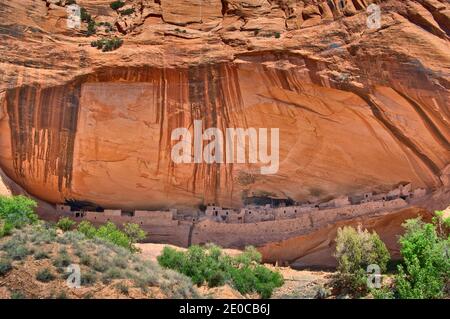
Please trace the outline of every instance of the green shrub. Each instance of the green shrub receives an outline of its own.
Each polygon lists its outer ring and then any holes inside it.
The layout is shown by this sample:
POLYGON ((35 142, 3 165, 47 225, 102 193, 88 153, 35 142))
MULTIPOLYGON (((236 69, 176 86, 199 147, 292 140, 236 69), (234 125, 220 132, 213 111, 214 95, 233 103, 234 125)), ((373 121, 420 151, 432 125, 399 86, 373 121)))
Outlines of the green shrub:
POLYGON ((125 258, 121 256, 118 255, 114 257, 112 261, 113 265, 117 267, 122 269, 126 269, 128 265, 128 260, 125 258))
POLYGON ((86 236, 86 237, 91 239, 95 237, 97 231, 95 227, 88 221, 83 221, 78 225, 77 230, 86 236))
POLYGON ((272 292, 275 288, 279 287, 283 284, 283 280, 282 276, 278 273, 272 271, 262 265, 258 265, 254 268, 247 266, 240 268, 231 268, 230 271, 233 284, 238 291, 244 294, 250 293, 254 291, 258 292, 262 298, 270 298, 272 292))
POLYGON ((0 260, 0 276, 3 276, 7 274, 12 268, 12 264, 11 260, 2 258, 0 260))
POLYGON ((184 267, 185 259, 185 255, 183 252, 179 251, 167 246, 165 246, 160 256, 157 257, 158 263, 162 266, 168 268, 175 269, 179 269, 183 267, 184 267))
POLYGON ((88 36, 92 35, 96 33, 96 29, 95 22, 94 20, 90 20, 88 23, 86 35, 88 36))
POLYGON ((34 211, 34 209, 37 205, 36 202, 29 198, 21 195, 17 196, 9 197, 4 196, 0 196, 0 218, 4 226, 3 227, 10 231, 14 227, 19 228, 27 224, 35 223, 38 219, 38 217, 34 211))
POLYGON ((59 252, 58 256, 54 259, 53 264, 55 267, 59 268, 63 268, 69 266, 72 262, 70 257, 68 253, 65 249, 61 249, 59 252))
POLYGON ((13 299, 26 299, 26 297, 22 292, 18 291, 15 291, 11 292, 10 298, 13 299))
POLYGON ((9 246, 5 251, 8 257, 9 258, 13 260, 22 260, 28 256, 31 252, 26 246, 25 244, 19 243, 17 245, 9 246))
POLYGON ((254 263, 258 264, 262 262, 262 257, 260 253, 254 247, 250 246, 249 246, 245 248, 244 252, 235 257, 235 261, 239 264, 246 266, 248 266, 254 263))
POLYGON ((14 226, 11 222, 0 219, 0 238, 11 234, 12 229, 13 231, 14 226))
POLYGON ((280 36, 280 32, 275 32, 274 35, 274 37, 278 39, 279 37, 280 39, 281 34, 280 36))
POLYGON ((49 254, 46 252, 42 250, 37 251, 34 255, 34 257, 36 260, 47 259, 49 258, 49 254))
POLYGON ((283 285, 284 281, 282 276, 280 273, 272 271, 266 267, 261 265, 257 265, 254 272, 256 279, 256 286, 255 290, 260 294, 262 298, 270 298, 271 294, 274 289, 283 285))
POLYGON ((11 238, 7 241, 0 245, 0 249, 4 252, 9 259, 16 260, 22 260, 29 255, 34 253, 34 248, 29 244, 27 244, 30 240, 29 231, 31 227, 27 227, 20 231, 21 232, 16 231, 11 238), (30 249, 29 245, 32 247, 30 249))
POLYGON ((116 10, 122 8, 125 4, 126 3, 119 0, 116 1, 112 2, 110 5, 110 7, 114 10, 116 10))
POLYGON ((372 264, 377 264, 382 272, 386 271, 388 261, 390 260, 390 255, 385 245, 374 231, 371 235, 367 230, 363 231, 360 226, 356 229, 349 227, 339 228, 336 240, 336 249, 335 256, 337 260, 337 276, 335 284, 340 287, 352 293, 359 293, 363 294, 367 292, 367 267, 372 264))
POLYGON ((128 295, 129 291, 129 289, 127 285, 123 283, 119 283, 115 285, 115 287, 119 292, 123 294, 128 295))
POLYGON ((432 220, 434 225, 436 226, 436 230, 439 236, 444 238, 450 234, 450 217, 444 218, 444 211, 435 211, 435 216, 432 220))
POLYGON ((132 244, 136 243, 145 239, 147 235, 145 231, 141 229, 141 228, 138 224, 132 223, 125 223, 124 226, 123 231, 129 238, 132 244))
POLYGON ((242 293, 258 292, 264 298, 270 297, 273 290, 283 284, 283 279, 281 275, 259 264, 261 260, 261 255, 253 248, 247 248, 242 254, 235 257, 231 257, 223 254, 222 250, 218 246, 210 245, 206 247, 192 246, 185 252, 179 251, 169 247, 164 247, 162 254, 157 258, 161 266, 175 270, 191 278, 194 284, 201 285, 205 283, 210 287, 220 286, 230 281, 234 287, 242 293))
POLYGON ((52 242, 56 239, 57 235, 56 229, 48 224, 42 223, 35 223, 37 224, 33 224, 31 228, 26 228, 25 232, 29 233, 29 241, 37 245, 46 244, 48 244, 52 242))
POLYGON ((65 232, 70 230, 75 226, 76 222, 67 217, 63 217, 61 218, 60 218, 56 225, 58 228, 65 232))
POLYGON ((116 225, 111 222, 109 222, 99 227, 96 233, 96 237, 107 241, 119 246, 126 248, 130 248, 131 246, 131 241, 129 237, 124 233, 117 228, 116 225))
POLYGON ((76 245, 83 241, 86 237, 84 234, 77 231, 67 231, 61 236, 59 237, 64 238, 64 241, 68 244, 72 244, 76 245))
POLYGON ((118 12, 122 15, 130 15, 134 13, 135 11, 135 9, 133 8, 130 8, 126 9, 118 12))
POLYGON ((424 223, 421 219, 412 219, 406 221, 403 225, 405 232, 400 238, 401 253, 403 258, 403 265, 398 265, 398 274, 396 277, 396 287, 399 298, 407 299, 419 299, 442 298, 445 294, 445 289, 450 279, 450 258, 449 253, 450 241, 450 237, 443 233, 439 236, 437 230, 437 224, 424 223))
POLYGON ((106 52, 115 50, 119 48, 123 44, 123 40, 117 37, 112 37, 114 38, 104 38, 91 42, 91 47, 95 47, 103 52, 106 52))
POLYGON ((158 273, 152 269, 151 268, 152 265, 145 267, 141 265, 143 267, 138 267, 138 269, 135 269, 137 272, 133 279, 135 286, 144 290, 149 286, 154 286, 158 284, 158 273))
POLYGON ((82 253, 79 258, 80 258, 80 263, 83 265, 87 266, 91 266, 93 264, 92 257, 90 255, 83 253, 82 253))
POLYGON ((89 286, 94 284, 97 280, 97 276, 95 272, 91 271, 86 271, 82 273, 81 278, 81 285, 85 286, 89 286))
POLYGON ((102 259, 99 259, 97 258, 93 260, 92 265, 93 269, 99 272, 104 272, 108 269, 109 265, 106 260, 102 259))
POLYGON ((122 279, 124 276, 124 274, 122 270, 116 267, 111 267, 103 274, 102 278, 102 282, 105 284, 109 284, 111 280, 116 279, 122 279))
POLYGON ((108 32, 110 32, 114 30, 114 28, 112 24, 108 22, 100 22, 96 25, 98 26, 102 26, 105 27, 105 31, 108 32))
POLYGON ((54 281, 55 277, 50 270, 51 269, 45 268, 44 269, 39 271, 36 275, 36 279, 39 281, 47 283, 46 282, 54 281))
POLYGON ((373 289, 372 288, 371 293, 374 299, 394 299, 394 295, 395 296, 393 291, 387 287, 382 287, 384 288, 377 289, 373 289))
POLYGON ((84 7, 81 7, 80 10, 80 15, 81 21, 89 23, 91 20, 92 22, 92 18, 91 16, 88 12, 84 7))
MULTIPOLYGON (((41 222, 24 227, 19 231, 14 231, 11 237, 4 242, 0 243, 0 276, 7 274, 11 269, 13 260, 10 256, 20 259, 24 258, 27 254, 33 254, 35 260, 48 257, 46 250, 50 254, 58 245, 60 238, 65 243, 59 251, 53 252, 50 260, 53 264, 47 269, 40 268, 35 277, 43 282, 47 282, 56 278, 61 279, 70 277, 70 272, 65 271, 67 266, 71 264, 72 252, 76 263, 84 264, 81 279, 83 285, 91 285, 101 278, 106 284, 114 279, 125 279, 137 282, 145 293, 149 286, 158 286, 168 297, 185 298, 197 296, 196 289, 192 286, 192 282, 188 277, 163 268, 153 262, 145 261, 137 254, 133 254, 129 248, 129 240, 126 234, 117 229, 114 225, 107 225, 103 230, 99 229, 99 233, 102 238, 97 237, 97 229, 88 223, 80 224, 80 228, 93 238, 91 239, 80 231, 68 231, 59 236, 56 235, 57 231, 55 227, 41 222), (110 240, 109 234, 119 232, 128 239, 126 248, 118 246, 110 240), (102 279, 98 272, 102 272, 102 279)), ((50 296, 57 297, 58 290, 46 294, 50 296)))

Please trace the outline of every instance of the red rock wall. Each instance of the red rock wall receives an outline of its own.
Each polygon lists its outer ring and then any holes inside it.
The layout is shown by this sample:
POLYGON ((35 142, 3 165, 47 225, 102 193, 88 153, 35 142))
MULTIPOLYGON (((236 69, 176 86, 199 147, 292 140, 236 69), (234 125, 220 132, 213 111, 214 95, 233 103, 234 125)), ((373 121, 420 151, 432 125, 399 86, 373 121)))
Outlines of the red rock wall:
POLYGON ((300 57, 286 57, 298 65, 288 71, 264 66, 252 56, 247 63, 194 67, 187 69, 123 69, 107 70, 83 77, 66 86, 41 89, 30 87, 8 90, 6 100, 7 118, 1 123, 9 132, 0 138, 1 143, 12 153, 4 152, 1 159, 6 171, 33 194, 49 201, 58 202, 66 199, 87 200, 103 206, 127 208, 192 207, 202 203, 214 202, 223 206, 239 206, 244 192, 261 191, 272 192, 298 200, 311 199, 323 196, 338 196, 362 191, 387 190, 400 181, 412 182, 415 187, 438 187, 440 171, 448 161, 447 134, 443 115, 410 97, 391 88, 379 86, 370 94, 350 91, 318 85, 309 75, 310 69, 300 57), (169 140, 172 130, 179 127, 193 128, 193 120, 203 120, 204 129, 215 126, 224 131, 228 127, 280 128, 280 169, 276 175, 258 175, 258 164, 174 164, 170 158, 171 148, 176 142, 169 140), (241 178, 254 175, 252 179, 241 178))

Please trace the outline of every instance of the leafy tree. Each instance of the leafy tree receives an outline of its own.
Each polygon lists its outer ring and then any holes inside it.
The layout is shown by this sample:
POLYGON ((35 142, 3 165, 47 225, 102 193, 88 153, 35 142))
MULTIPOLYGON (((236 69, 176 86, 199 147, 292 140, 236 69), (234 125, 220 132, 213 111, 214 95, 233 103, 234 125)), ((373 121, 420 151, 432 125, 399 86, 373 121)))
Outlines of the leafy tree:
POLYGON ((445 217, 444 215, 444 211, 435 211, 435 215, 432 220, 434 225, 436 226, 436 232, 437 230, 439 236, 442 237, 446 237, 444 236, 449 235, 450 229, 450 217, 445 217))
POLYGON ((78 225, 77 230, 85 235, 86 237, 91 239, 95 237, 97 230, 89 221, 83 221, 78 225))
POLYGON ((390 255, 385 245, 375 232, 370 233, 366 230, 362 230, 361 225, 356 229, 347 226, 338 230, 336 241, 336 249, 335 256, 338 264, 337 268, 338 272, 335 284, 341 288, 347 289, 353 293, 363 294, 367 292, 367 267, 372 264, 377 264, 382 272, 386 271, 388 261, 390 260, 390 255))
MULTIPOLYGON (((439 226, 435 219, 433 224, 423 222, 420 218, 408 220, 402 225, 405 229, 404 235, 400 237, 401 253, 403 257, 403 265, 398 265, 398 274, 396 277, 396 287, 399 298, 418 299, 441 298, 445 295, 446 284, 448 285, 450 277, 450 258, 449 253, 450 241, 450 237, 443 232, 439 234, 438 230, 439 226)), ((442 222, 441 226, 447 222, 442 222)))
POLYGON ((129 248, 132 246, 130 238, 124 233, 118 229, 114 223, 110 222, 108 222, 97 229, 95 237, 101 238, 114 244, 125 248, 129 248))
POLYGON ((27 224, 35 223, 38 219, 38 217, 34 211, 34 209, 37 205, 35 201, 25 196, 20 195, 18 196, 8 197, 4 196, 0 196, 0 218, 2 221, 3 231, 9 232, 13 228, 21 227, 27 224))
POLYGON ((139 225, 134 223, 125 223, 124 226, 123 231, 129 238, 132 244, 136 243, 146 238, 147 234, 143 229, 141 229, 139 225))
POLYGON ((76 223, 76 222, 67 217, 64 217, 60 218, 56 225, 57 227, 63 231, 68 231, 72 229, 76 223))

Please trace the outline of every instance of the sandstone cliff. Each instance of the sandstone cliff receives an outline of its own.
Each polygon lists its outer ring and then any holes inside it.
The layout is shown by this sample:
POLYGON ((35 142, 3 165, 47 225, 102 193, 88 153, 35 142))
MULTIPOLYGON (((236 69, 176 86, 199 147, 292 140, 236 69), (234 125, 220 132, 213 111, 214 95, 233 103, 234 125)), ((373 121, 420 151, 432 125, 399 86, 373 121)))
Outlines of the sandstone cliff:
MULTIPOLYGON (((244 195, 258 191, 270 192, 297 200, 307 200, 365 191, 386 191, 399 182, 412 182, 414 187, 442 188, 444 171, 450 162, 450 82, 450 5, 445 0, 377 1, 381 8, 381 29, 368 29, 366 6, 375 1, 250 0, 127 0, 125 8, 134 12, 127 16, 109 7, 110 0, 76 0, 95 20, 113 26, 110 32, 99 26, 95 35, 86 36, 87 23, 83 22, 80 29, 67 28, 66 1, 40 0, 0 0, 0 166, 9 177, 33 195, 53 203, 70 199, 91 201, 103 206, 127 208, 190 207, 211 201, 224 206, 239 206, 244 195), (256 164, 174 164, 170 158, 172 129, 191 126, 196 119, 202 119, 204 127, 280 128, 280 170, 274 175, 255 174, 256 164), (125 41, 120 48, 111 52, 101 52, 89 43, 111 33, 125 41)), ((448 191, 440 201, 450 203, 448 191)))

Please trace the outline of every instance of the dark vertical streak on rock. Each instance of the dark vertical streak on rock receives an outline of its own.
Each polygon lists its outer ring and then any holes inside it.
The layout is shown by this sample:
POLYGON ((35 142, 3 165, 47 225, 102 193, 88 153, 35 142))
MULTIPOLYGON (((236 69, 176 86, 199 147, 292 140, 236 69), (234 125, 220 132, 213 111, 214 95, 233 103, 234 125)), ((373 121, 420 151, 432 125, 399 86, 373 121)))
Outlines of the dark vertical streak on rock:
MULTIPOLYGON (((207 86, 209 104, 211 112, 211 122, 209 127, 218 127, 218 116, 222 113, 225 106, 225 102, 223 96, 223 91, 220 87, 220 66, 207 66, 207 73, 208 81, 207 79, 208 88, 207 86)), ((220 163, 216 163, 208 165, 211 170, 210 175, 211 173, 210 187, 214 189, 214 203, 219 202, 217 197, 220 192, 221 187, 220 182, 220 171, 221 167, 220 163)))
MULTIPOLYGON (((162 143, 164 128, 164 113, 166 108, 167 80, 166 75, 166 71, 164 68, 161 72, 159 80, 159 93, 158 100, 160 104, 159 111, 160 116, 159 121, 160 127, 160 131, 158 147, 159 147, 158 154, 161 154, 162 147, 162 143)), ((160 155, 158 155, 157 171, 159 171, 160 165, 160 155)))
POLYGON ((7 109, 11 131, 11 138, 13 165, 17 177, 30 179, 37 178, 42 174, 45 184, 53 177, 57 178, 59 191, 70 188, 72 179, 73 158, 74 146, 77 124, 80 92, 81 85, 79 83, 43 89, 30 86, 12 89, 7 92, 7 109))

